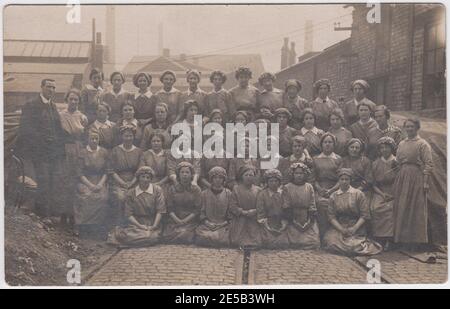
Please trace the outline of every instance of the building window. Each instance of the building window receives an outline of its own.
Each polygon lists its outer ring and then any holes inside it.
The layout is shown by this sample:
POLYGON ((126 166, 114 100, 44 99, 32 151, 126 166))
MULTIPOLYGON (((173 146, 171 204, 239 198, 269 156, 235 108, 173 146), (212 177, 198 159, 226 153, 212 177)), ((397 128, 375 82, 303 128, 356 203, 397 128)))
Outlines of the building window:
POLYGON ((446 86, 445 81, 445 27, 443 22, 439 23, 429 24, 425 26, 424 57, 424 78, 423 101, 423 108, 434 108, 445 107, 445 90, 446 86))

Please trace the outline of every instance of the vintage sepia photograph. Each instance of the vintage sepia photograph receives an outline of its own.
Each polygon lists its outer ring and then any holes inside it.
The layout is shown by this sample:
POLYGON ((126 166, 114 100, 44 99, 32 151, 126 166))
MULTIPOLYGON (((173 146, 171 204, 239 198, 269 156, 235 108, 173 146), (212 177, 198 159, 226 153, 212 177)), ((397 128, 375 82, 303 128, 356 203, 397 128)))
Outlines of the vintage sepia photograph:
MULTIPOLYGON (((227 286, 244 287, 320 285, 381 285, 424 284, 445 285, 448 279, 447 212, 446 6, 442 3, 396 2, 175 4, 60 1, 49 4, 2 4, 3 102, 3 159, 4 284, 10 287, 120 287, 227 286)), ((262 290, 257 294, 240 294, 238 301, 268 303, 272 298, 262 290)), ((187 303, 194 301, 184 294, 174 302, 187 303)))

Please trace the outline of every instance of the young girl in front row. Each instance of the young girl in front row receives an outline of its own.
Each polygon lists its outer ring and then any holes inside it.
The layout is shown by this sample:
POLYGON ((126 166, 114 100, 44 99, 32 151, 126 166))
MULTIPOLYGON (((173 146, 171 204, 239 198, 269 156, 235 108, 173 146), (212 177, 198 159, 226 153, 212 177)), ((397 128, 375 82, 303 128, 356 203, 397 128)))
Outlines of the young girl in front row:
POLYGON ((260 192, 257 197, 257 219, 262 227, 262 238, 263 246, 270 249, 278 249, 287 248, 289 245, 287 230, 288 220, 288 216, 283 197, 281 186, 282 177, 281 172, 276 169, 269 169, 264 174, 264 179, 267 185, 267 187, 260 192))
POLYGON ((196 231, 196 244, 211 247, 225 247, 229 246, 229 231, 231 216, 231 191, 224 186, 227 179, 227 174, 224 168, 220 167, 214 167, 209 172, 211 187, 201 193, 201 207, 200 218, 201 222, 196 231))
POLYGON ((289 242, 292 247, 299 247, 305 249, 316 249, 320 247, 320 239, 318 225, 315 219, 317 211, 315 201, 315 195, 313 185, 306 182, 310 173, 309 167, 302 163, 293 163, 290 167, 291 182, 284 186, 284 201, 291 217, 291 221, 287 229, 287 231, 289 242))

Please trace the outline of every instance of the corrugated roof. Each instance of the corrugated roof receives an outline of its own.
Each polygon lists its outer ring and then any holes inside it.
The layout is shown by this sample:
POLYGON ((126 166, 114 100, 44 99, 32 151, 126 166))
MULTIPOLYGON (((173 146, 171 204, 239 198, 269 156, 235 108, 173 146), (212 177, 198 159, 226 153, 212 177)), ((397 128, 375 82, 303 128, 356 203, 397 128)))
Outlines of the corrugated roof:
POLYGON ((56 80, 56 93, 65 92, 71 88, 75 75, 67 74, 39 74, 17 73, 5 73, 4 76, 4 92, 40 92, 40 88, 41 80, 45 78, 50 78, 56 80))
POLYGON ((90 41, 61 41, 39 40, 4 40, 3 47, 4 45, 4 57, 35 57, 66 58, 89 58, 92 44, 90 41))
POLYGON ((3 68, 5 73, 39 73, 44 74, 48 73, 53 74, 83 74, 89 64, 87 63, 76 63, 72 64, 62 63, 37 63, 9 62, 5 62, 3 68))

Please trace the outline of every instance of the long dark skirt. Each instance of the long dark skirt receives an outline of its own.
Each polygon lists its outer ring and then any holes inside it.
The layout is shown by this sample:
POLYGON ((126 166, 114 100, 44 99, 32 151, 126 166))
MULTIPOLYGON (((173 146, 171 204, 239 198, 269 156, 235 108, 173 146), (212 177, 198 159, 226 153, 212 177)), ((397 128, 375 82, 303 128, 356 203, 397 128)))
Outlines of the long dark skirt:
POLYGON ((193 222, 186 224, 182 225, 178 225, 169 218, 164 228, 163 234, 163 238, 164 242, 176 244, 193 244, 195 235, 195 230, 198 226, 198 222, 193 222))
POLYGON ((134 247, 149 246, 154 245, 160 242, 161 234, 161 229, 151 230, 145 230, 133 225, 130 225, 126 227, 115 227, 108 236, 108 243, 114 245, 134 247))
POLYGON ((230 224, 227 224, 220 227, 212 228, 206 224, 202 223, 196 228, 195 233, 196 234, 195 238, 195 242, 197 245, 209 247, 226 247, 230 245, 229 234, 230 228, 230 224))
POLYGON ((393 206, 394 202, 393 199, 388 199, 386 202, 381 195, 371 192, 369 195, 371 217, 370 224, 371 235, 374 237, 393 237, 393 206))
POLYGON ((341 233, 334 228, 330 228, 325 235, 323 240, 323 244, 326 250, 339 254, 352 256, 353 255, 375 255, 380 253, 383 249, 381 245, 374 241, 367 238, 364 234, 360 233, 356 235, 350 237, 346 237, 341 233))
POLYGON ((287 229, 287 233, 290 246, 292 247, 306 249, 311 250, 320 248, 320 240, 318 224, 314 220, 308 227, 302 228, 292 223, 288 225, 287 229))
POLYGON ((425 193, 423 189, 424 181, 424 176, 419 166, 410 164, 403 164, 395 181, 394 186, 395 197, 394 206, 394 241, 402 243, 428 243, 427 225, 428 215, 425 193))
POLYGON ((262 244, 261 225, 257 222, 255 217, 237 216, 239 217, 234 217, 231 223, 230 234, 230 241, 233 246, 244 247, 260 247, 262 244))
POLYGON ((287 249, 289 246, 289 241, 287 232, 287 228, 285 229, 281 232, 277 232, 271 231, 266 228, 262 228, 261 230, 262 235, 263 247, 269 249, 287 249))

